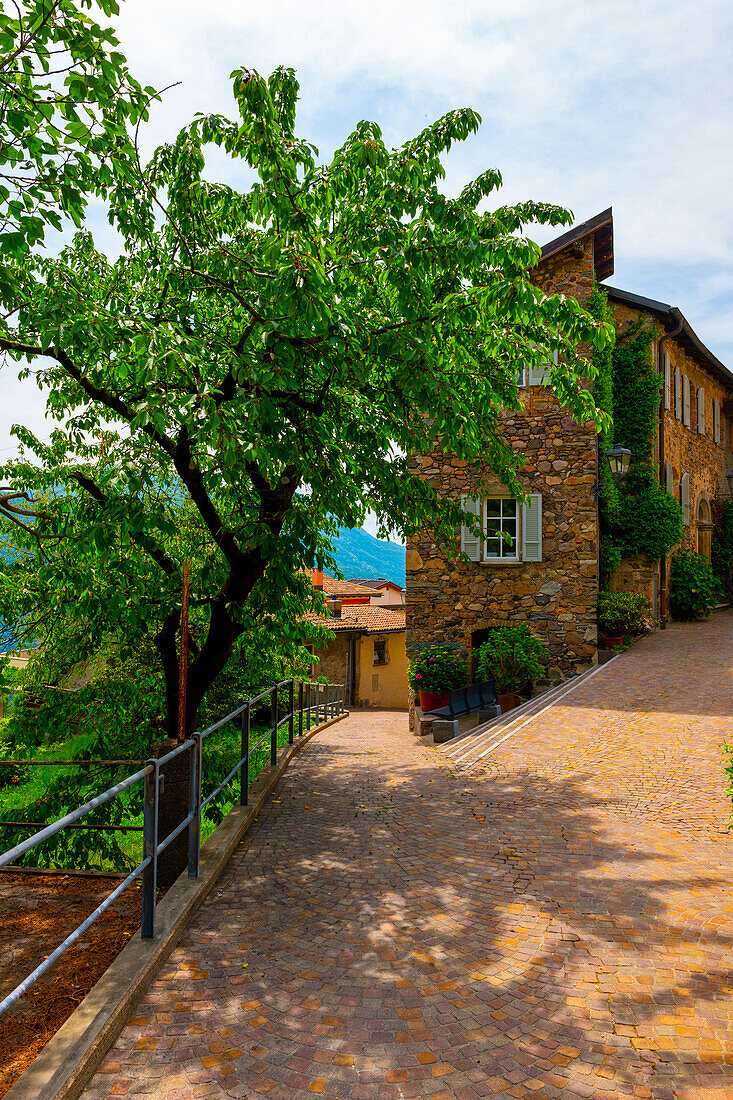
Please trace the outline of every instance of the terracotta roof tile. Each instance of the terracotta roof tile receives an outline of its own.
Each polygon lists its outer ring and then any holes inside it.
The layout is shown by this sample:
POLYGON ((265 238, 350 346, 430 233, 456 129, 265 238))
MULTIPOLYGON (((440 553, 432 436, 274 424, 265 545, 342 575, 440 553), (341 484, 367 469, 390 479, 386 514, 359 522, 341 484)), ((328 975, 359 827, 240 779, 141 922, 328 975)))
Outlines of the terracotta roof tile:
POLYGON ((381 597, 382 593, 374 589, 354 581, 338 580, 324 573, 323 576, 323 591, 325 596, 335 596, 343 598, 354 597, 373 597, 377 596, 381 597))
POLYGON ((342 618, 320 617, 312 613, 305 616, 308 621, 325 626, 334 631, 360 630, 368 634, 405 631, 406 627, 405 611, 401 609, 392 609, 369 605, 348 605, 342 609, 342 618))

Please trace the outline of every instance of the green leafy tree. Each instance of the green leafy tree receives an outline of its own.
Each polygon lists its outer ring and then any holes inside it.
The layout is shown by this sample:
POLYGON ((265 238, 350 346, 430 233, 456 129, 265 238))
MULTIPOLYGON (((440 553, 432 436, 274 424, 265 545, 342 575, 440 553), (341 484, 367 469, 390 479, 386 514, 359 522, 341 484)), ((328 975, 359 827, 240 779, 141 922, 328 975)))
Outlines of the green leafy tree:
MULTIPOLYGON (((42 241, 48 223, 60 229, 63 215, 79 225, 90 194, 103 193, 113 178, 113 168, 119 171, 133 162, 133 151, 127 127, 146 116, 147 105, 155 90, 141 88, 128 72, 113 31, 95 20, 97 11, 108 18, 119 13, 117 0, 17 0, 0 11, 0 256, 8 259, 24 254, 27 248, 42 241)), ((7 296, 10 273, 5 269, 0 280, 0 290, 7 296)))
POLYGON ((500 437, 501 409, 518 407, 517 372, 562 352, 549 381, 575 417, 597 414, 586 379, 594 370, 578 348, 604 345, 612 333, 570 298, 546 295, 530 282, 540 249, 521 234, 526 223, 567 224, 567 210, 533 202, 483 211, 501 176, 489 170, 451 199, 440 191, 443 155, 480 125, 475 111, 455 110, 397 149, 387 149, 377 125, 363 121, 326 165, 295 131, 296 81, 292 72, 278 69, 268 80, 245 70, 233 75, 238 118, 198 117, 133 176, 118 175, 110 211, 126 245, 117 260, 103 256, 85 231, 57 258, 28 259, 13 321, 0 331, 0 349, 35 361, 37 381, 48 390, 48 413, 62 424, 47 445, 22 428, 16 433, 28 452, 0 471, 7 488, 1 506, 9 522, 26 526, 61 600, 111 629, 137 631, 140 618, 153 627, 165 682, 168 732, 174 733, 179 669, 176 655, 181 561, 193 556, 192 604, 194 611, 185 732, 191 732, 201 703, 243 634, 267 630, 272 615, 296 618, 313 598, 305 569, 332 564, 323 537, 331 524, 356 528, 372 507, 383 528, 406 536, 429 522, 440 545, 453 546, 455 525, 465 520, 460 504, 411 471, 410 455, 448 446, 461 460, 486 463, 516 489, 516 458, 500 437), (210 180, 204 171, 207 145, 225 150, 243 189, 210 180), (184 501, 189 519, 183 539, 171 501, 184 501), (61 566, 70 540, 84 569, 61 566), (120 584, 110 583, 115 561, 120 584))

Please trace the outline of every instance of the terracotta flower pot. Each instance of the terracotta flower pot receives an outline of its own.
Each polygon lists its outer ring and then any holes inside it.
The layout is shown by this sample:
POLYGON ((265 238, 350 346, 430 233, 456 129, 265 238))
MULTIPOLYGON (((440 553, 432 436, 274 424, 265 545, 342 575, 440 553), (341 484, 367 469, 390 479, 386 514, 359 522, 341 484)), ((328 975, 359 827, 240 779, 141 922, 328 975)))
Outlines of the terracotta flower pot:
POLYGON ((623 635, 604 635, 603 638, 606 648, 614 648, 623 645, 623 635))
POLYGON ((449 692, 445 691, 434 693, 428 692, 420 689, 419 695, 420 699, 420 707, 423 712, 435 710, 448 705, 449 701, 449 692))
POLYGON ((497 697, 501 710, 502 714, 521 705, 523 701, 521 695, 514 693, 508 693, 506 694, 498 694, 497 697))

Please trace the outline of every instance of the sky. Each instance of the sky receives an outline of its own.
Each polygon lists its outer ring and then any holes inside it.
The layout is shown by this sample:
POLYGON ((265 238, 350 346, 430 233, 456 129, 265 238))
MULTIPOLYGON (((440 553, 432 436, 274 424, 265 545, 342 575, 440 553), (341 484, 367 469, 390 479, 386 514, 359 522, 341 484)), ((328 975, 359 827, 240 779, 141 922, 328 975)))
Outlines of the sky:
MULTIPOLYGON (((480 132, 448 154, 446 190, 452 194, 485 168, 499 167, 505 182, 498 203, 531 198, 565 205, 580 222, 612 205, 614 213, 615 272, 609 283, 678 306, 709 349, 733 369, 733 205, 729 200, 733 170, 733 4, 728 0, 502 0, 268 0, 124 0, 117 30, 132 71, 141 81, 159 87, 175 83, 155 108, 144 140, 148 148, 169 139, 198 111, 234 114, 229 73, 240 66, 267 73, 280 64, 296 69, 300 81, 299 130, 327 158, 362 118, 378 121, 388 143, 401 143, 443 113, 463 105, 476 109, 484 119, 480 132)), ((10 368, 3 368, 0 413, 0 459, 11 454, 10 424, 22 420, 47 435, 41 400, 30 382, 18 383, 10 368)), ((101 217, 93 211, 92 222, 100 243, 115 247, 101 217)), ((555 234, 539 227, 533 235, 540 244, 555 234)))

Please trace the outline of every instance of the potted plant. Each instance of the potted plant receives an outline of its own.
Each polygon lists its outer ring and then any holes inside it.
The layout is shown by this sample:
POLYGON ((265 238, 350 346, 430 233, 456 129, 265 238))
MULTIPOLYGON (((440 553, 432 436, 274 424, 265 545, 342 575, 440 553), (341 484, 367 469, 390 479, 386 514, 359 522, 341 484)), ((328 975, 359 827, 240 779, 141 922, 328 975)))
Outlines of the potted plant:
POLYGON ((516 626, 495 628, 477 651, 477 675, 480 680, 485 680, 492 676, 495 682, 499 704, 503 713, 523 703, 520 692, 527 691, 528 686, 543 673, 544 662, 549 658, 549 650, 531 634, 528 623, 521 623, 516 626))
POLYGON ((420 708, 425 712, 447 705, 450 691, 465 684, 467 677, 465 662, 446 646, 432 646, 422 651, 410 663, 408 674, 408 683, 419 695, 420 708))
POLYGON ((597 624, 606 648, 615 648, 623 644, 626 635, 636 636, 645 633, 652 628, 651 612, 648 600, 640 593, 601 592, 597 602, 597 624))

